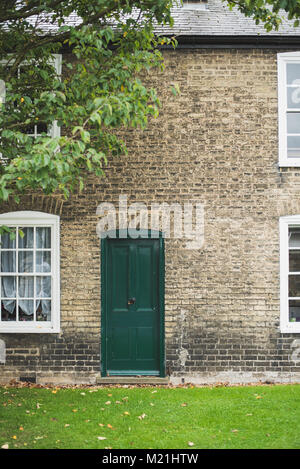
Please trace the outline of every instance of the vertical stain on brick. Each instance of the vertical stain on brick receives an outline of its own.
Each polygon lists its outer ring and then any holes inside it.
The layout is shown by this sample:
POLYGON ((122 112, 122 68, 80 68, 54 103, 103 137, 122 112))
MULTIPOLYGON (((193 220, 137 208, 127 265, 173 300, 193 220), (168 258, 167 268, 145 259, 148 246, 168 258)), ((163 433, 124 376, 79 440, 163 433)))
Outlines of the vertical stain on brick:
POLYGON ((183 370, 184 370, 186 362, 189 356, 188 350, 182 347, 181 348, 179 352, 179 359, 180 365, 182 369, 183 370))
POLYGON ((292 342, 291 347, 293 349, 294 349, 291 356, 291 360, 295 363, 299 363, 300 361, 300 339, 296 339, 292 342))
POLYGON ((4 340, 0 340, 0 364, 5 364, 6 360, 6 346, 4 340))
POLYGON ((179 330, 178 328, 179 336, 179 350, 178 357, 180 366, 182 371, 185 369, 186 362, 189 356, 189 352, 188 351, 183 345, 184 342, 185 344, 185 334, 186 336, 185 327, 186 315, 187 311, 183 309, 182 308, 180 313, 179 320, 179 330))

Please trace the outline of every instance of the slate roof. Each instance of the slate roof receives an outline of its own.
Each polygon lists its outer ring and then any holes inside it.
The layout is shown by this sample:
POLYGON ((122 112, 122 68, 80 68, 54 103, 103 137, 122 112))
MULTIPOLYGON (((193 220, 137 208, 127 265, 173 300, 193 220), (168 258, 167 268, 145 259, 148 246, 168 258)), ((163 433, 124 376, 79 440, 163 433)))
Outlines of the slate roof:
POLYGON ((294 28, 293 21, 288 21, 286 18, 278 31, 273 31, 268 33, 264 28, 262 23, 256 25, 254 19, 246 17, 235 8, 231 12, 226 3, 219 0, 207 0, 206 9, 202 10, 189 8, 185 7, 172 9, 172 15, 174 19, 174 27, 156 28, 158 32, 164 32, 164 34, 173 34, 181 36, 288 36, 300 36, 300 27, 294 28))
MULTIPOLYGON (((213 39, 222 38, 229 43, 229 38, 234 39, 237 43, 242 37, 253 42, 251 43, 268 41, 275 44, 285 43, 289 42, 290 45, 293 42, 300 45, 300 26, 296 28, 293 27, 293 21, 284 20, 279 30, 268 32, 264 29, 263 24, 256 25, 254 19, 246 17, 235 8, 230 12, 228 5, 220 0, 208 0, 204 9, 194 8, 190 5, 188 6, 172 8, 172 15, 174 19, 174 27, 156 25, 155 29, 158 34, 173 35, 180 38, 182 43, 204 43, 209 38, 213 39)), ((42 29, 50 33, 55 29, 55 26, 48 22, 43 18, 39 18, 39 24, 42 29)), ((75 25, 79 25, 82 20, 72 13, 66 20, 66 24, 75 25)))

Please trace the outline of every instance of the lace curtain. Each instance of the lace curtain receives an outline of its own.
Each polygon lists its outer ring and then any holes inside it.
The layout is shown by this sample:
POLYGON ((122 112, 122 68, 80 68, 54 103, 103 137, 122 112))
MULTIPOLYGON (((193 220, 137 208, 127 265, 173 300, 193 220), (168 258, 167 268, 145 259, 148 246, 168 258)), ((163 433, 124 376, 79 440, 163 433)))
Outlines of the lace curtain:
POLYGON ((34 228, 23 228, 24 236, 18 238, 18 251, 5 251, 5 249, 15 249, 15 240, 11 240, 9 235, 2 236, 1 245, 2 253, 1 253, 2 291, 2 302, 4 307, 10 314, 14 313, 16 305, 17 285, 18 280, 18 304, 20 309, 28 316, 33 314, 33 302, 32 298, 37 298, 36 305, 36 310, 42 311, 43 315, 46 315, 48 320, 50 319, 51 305, 51 301, 41 299, 51 297, 51 276, 38 276, 38 273, 46 273, 51 271, 51 252, 41 250, 51 248, 51 229, 46 227, 38 227, 36 231, 35 269, 36 273, 31 276, 22 276, 22 273, 34 273, 34 228), (18 257, 18 276, 5 276, 4 272, 16 272, 16 254, 18 257), (34 296, 34 283, 36 280, 36 293, 34 296), (22 249, 32 249, 29 251, 22 251, 22 249))

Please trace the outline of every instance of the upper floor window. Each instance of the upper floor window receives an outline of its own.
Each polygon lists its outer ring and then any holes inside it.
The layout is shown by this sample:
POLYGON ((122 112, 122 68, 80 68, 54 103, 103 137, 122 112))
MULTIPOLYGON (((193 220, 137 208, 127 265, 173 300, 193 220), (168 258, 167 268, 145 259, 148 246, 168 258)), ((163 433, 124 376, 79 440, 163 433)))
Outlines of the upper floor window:
MULTIPOLYGON (((29 124, 20 125, 20 130, 24 133, 33 137, 36 137, 46 132, 50 136, 55 137, 60 136, 60 128, 57 124, 57 121, 53 121, 52 125, 48 125, 43 122, 37 122, 27 125, 29 124)), ((20 82, 20 87, 25 86, 22 78, 22 74, 24 77, 24 72, 29 69, 32 76, 32 82, 34 81, 36 75, 38 78, 37 69, 30 62, 24 61, 18 67, 14 75, 20 82)), ((49 65, 55 68, 58 77, 61 75, 62 62, 62 58, 61 54, 53 54, 53 57, 51 61, 49 61, 49 65)), ((1 96, 1 101, 5 100, 5 90, 1 89, 6 85, 2 79, 1 84, 0 90, 1 96)), ((24 89, 25 93, 31 94, 29 90, 24 89)), ((32 87, 32 83, 29 85, 32 87)), ((29 119, 32 116, 28 116, 29 119)))
POLYGON ((59 216, 38 212, 13 212, 0 215, 0 224, 11 228, 12 235, 8 233, 2 235, 0 242, 0 299, 1 303, 0 320, 0 332, 59 332, 59 221, 59 216))
POLYGON ((300 215, 295 216, 288 216, 280 218, 280 311, 281 309, 280 326, 281 332, 300 332, 300 215))
POLYGON ((300 166, 300 52, 290 52, 288 53, 279 53, 277 57, 278 59, 278 105, 279 127, 279 166, 300 166))

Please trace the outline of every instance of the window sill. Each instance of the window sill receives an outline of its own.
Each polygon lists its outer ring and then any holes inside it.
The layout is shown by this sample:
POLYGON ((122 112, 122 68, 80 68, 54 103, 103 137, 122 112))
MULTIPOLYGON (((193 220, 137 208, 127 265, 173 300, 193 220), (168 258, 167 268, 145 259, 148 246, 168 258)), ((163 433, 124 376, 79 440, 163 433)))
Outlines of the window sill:
POLYGON ((291 167, 299 168, 300 166, 300 161, 283 161, 278 163, 278 167, 289 167, 293 168, 291 167))
POLYGON ((25 327, 16 327, 14 324, 10 327, 1 325, 0 328, 0 334, 5 333, 60 333, 60 327, 58 326, 33 325, 25 327))
POLYGON ((285 325, 280 327, 280 332, 283 333, 300 333, 300 323, 297 323, 297 325, 285 325))

